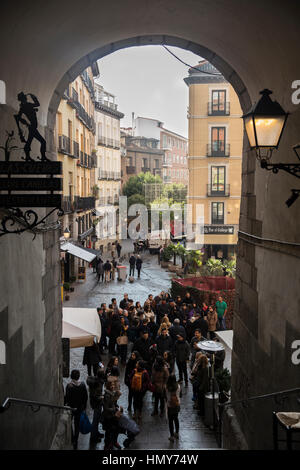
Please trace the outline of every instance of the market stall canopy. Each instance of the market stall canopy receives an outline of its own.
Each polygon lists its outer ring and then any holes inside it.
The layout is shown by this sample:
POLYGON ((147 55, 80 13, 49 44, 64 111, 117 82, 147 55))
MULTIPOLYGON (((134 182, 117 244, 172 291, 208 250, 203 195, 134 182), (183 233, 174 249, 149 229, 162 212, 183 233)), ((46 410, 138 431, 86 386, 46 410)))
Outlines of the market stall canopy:
POLYGON ((62 245, 61 245, 60 249, 69 253, 72 254, 72 255, 90 263, 94 260, 97 256, 96 252, 93 253, 86 249, 73 244, 69 242, 62 245))
POLYGON ((99 317, 95 308, 63 308, 63 327, 62 338, 70 338, 70 348, 74 348, 88 346, 92 346, 95 337, 99 343, 101 335, 101 325, 99 317))

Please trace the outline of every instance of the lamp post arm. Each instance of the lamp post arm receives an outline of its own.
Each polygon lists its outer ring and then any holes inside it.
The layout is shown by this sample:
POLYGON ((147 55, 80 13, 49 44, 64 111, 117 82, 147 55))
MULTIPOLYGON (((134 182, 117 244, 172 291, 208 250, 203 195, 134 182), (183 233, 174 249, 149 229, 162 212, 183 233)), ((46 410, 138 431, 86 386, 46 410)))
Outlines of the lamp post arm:
POLYGON ((275 164, 269 163, 265 160, 261 160, 261 168, 271 171, 276 174, 281 170, 282 170, 298 178, 300 178, 300 164, 286 163, 288 164, 281 163, 275 164))

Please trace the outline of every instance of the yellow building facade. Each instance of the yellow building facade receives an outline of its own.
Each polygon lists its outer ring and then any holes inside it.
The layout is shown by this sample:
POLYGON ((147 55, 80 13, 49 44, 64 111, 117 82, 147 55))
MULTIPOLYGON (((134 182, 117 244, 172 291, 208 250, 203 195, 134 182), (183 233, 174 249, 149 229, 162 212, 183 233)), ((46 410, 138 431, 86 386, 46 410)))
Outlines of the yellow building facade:
MULTIPOLYGON (((77 77, 66 89, 58 109, 56 124, 57 159, 63 163, 63 206, 64 214, 61 221, 62 236, 66 228, 70 233, 69 241, 84 247, 91 248, 92 244, 91 238, 93 231, 92 219, 95 206, 95 196, 94 192, 96 159, 95 154, 95 127, 94 114, 95 110, 94 77, 99 74, 98 66, 94 64, 77 77)), ((78 265, 83 264, 72 256, 68 256, 62 271, 63 280, 69 281, 70 276, 78 276, 78 265)))
POLYGON ((204 59, 194 68, 189 69, 189 76, 184 79, 189 88, 189 106, 188 110, 189 130, 189 145, 188 158, 189 180, 188 203, 192 205, 192 219, 193 227, 200 221, 199 216, 204 215, 204 232, 203 241, 205 258, 213 257, 221 259, 231 258, 235 253, 236 249, 240 208, 241 188, 243 132, 242 112, 237 95, 232 87, 218 71, 208 62, 204 59))

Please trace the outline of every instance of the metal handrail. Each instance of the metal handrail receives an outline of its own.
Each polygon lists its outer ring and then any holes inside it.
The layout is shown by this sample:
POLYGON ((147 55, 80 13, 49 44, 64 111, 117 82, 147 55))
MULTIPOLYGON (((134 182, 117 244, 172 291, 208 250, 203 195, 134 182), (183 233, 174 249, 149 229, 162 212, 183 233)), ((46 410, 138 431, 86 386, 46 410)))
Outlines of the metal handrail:
POLYGON ((41 406, 42 407, 46 407, 47 408, 60 410, 70 412, 76 411, 77 409, 66 406, 56 405, 42 402, 27 400, 9 397, 7 397, 4 401, 2 405, 0 407, 0 413, 7 411, 9 408, 11 403, 17 403, 23 405, 27 405, 31 407, 33 412, 39 411, 41 406), (36 405, 37 409, 35 410, 33 409, 36 405))
MULTIPOLYGON (((243 399, 237 400, 233 402, 229 401, 224 403, 218 403, 219 415, 219 424, 218 429, 219 427, 218 433, 219 435, 217 439, 218 441, 219 447, 222 447, 222 426, 223 418, 222 420, 224 409, 227 408, 232 407, 238 404, 246 405, 246 403, 255 401, 257 400, 275 398, 275 399, 283 395, 295 393, 300 393, 300 388, 295 388, 293 389, 289 389, 271 393, 262 395, 254 396, 243 399)), ((283 400, 288 397, 282 397, 283 400)), ((299 404, 300 403, 300 399, 298 399, 299 404)), ((215 409, 214 412, 215 414, 215 409)))
POLYGON ((240 403, 243 404, 246 402, 252 401, 260 399, 271 398, 275 398, 278 396, 286 394, 290 394, 298 392, 300 392, 300 388, 296 388, 294 389, 282 390, 282 391, 270 393, 271 394, 260 395, 252 397, 250 397, 232 402, 231 401, 220 404, 218 405, 223 407, 228 406, 233 406, 240 403))

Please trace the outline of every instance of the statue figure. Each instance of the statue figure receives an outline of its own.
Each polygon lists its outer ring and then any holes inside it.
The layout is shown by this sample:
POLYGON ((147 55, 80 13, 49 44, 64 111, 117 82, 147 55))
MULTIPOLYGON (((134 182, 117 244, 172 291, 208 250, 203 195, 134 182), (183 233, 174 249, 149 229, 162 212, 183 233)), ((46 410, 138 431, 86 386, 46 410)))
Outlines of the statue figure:
POLYGON ((29 94, 25 95, 22 91, 18 95, 18 99, 20 102, 20 108, 18 114, 14 115, 17 125, 21 142, 25 143, 24 149, 25 153, 25 161, 35 161, 30 157, 31 145, 32 141, 34 138, 41 143, 40 151, 42 156, 37 158, 43 161, 50 161, 46 156, 46 142, 37 129, 38 125, 37 118, 36 114, 40 105, 38 100, 33 94, 29 94), (28 135, 27 140, 25 139, 20 123, 28 127, 28 135), (27 102, 27 96, 31 96, 32 102, 27 102), (26 119, 21 116, 25 115, 26 119))

